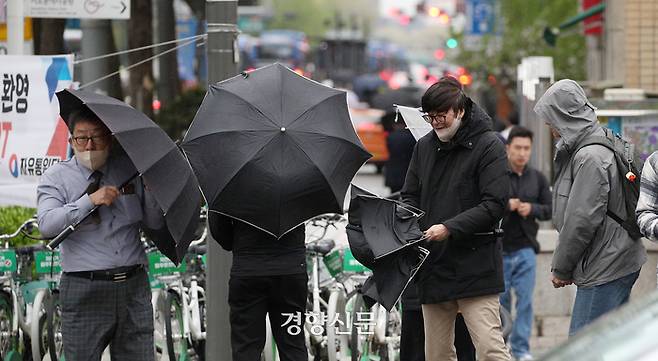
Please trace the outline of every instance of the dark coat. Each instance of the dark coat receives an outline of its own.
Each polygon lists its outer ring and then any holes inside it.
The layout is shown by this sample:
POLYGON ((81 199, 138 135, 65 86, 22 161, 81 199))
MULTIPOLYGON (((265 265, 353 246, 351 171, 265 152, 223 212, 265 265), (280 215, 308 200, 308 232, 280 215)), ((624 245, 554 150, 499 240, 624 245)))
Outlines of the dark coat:
POLYGON ((460 128, 451 142, 442 143, 432 131, 418 141, 410 164, 402 194, 403 200, 425 211, 425 216, 420 219, 421 229, 426 229, 435 224, 444 224, 450 232, 450 237, 443 242, 430 241, 427 246, 431 253, 419 273, 417 280, 420 303, 429 304, 464 298, 500 293, 504 291, 501 239, 492 233, 502 218, 508 200, 509 184, 507 156, 504 146, 491 129, 491 118, 480 108, 469 100, 460 128))
POLYGON ((503 222, 503 227, 505 234, 503 241, 503 245, 505 252, 514 251, 522 248, 518 240, 511 241, 508 236, 513 236, 506 230, 515 223, 519 224, 523 239, 523 243, 527 242, 527 246, 531 246, 537 254, 540 250, 540 246, 537 240, 537 236, 539 227, 537 220, 545 221, 551 219, 552 205, 552 198, 548 181, 542 173, 530 166, 526 166, 521 176, 516 175, 510 170, 508 174, 511 180, 509 198, 518 198, 522 202, 527 202, 532 204, 531 212, 529 217, 523 218, 516 212, 510 212, 507 205, 505 216, 503 222))
POLYGON ((387 140, 387 147, 389 154, 389 159, 386 164, 384 170, 385 185, 390 188, 392 192, 397 192, 402 188, 416 141, 411 132, 407 129, 395 130, 388 135, 387 140))

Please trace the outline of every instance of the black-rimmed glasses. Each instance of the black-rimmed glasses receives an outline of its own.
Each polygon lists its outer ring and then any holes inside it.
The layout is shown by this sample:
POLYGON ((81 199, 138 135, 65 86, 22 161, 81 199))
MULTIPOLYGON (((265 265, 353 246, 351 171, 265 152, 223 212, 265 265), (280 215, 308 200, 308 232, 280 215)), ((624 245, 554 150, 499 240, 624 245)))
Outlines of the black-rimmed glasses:
POLYGON ((436 121, 437 122, 445 123, 447 118, 447 115, 433 115, 428 113, 424 113, 422 116, 425 121, 430 124, 436 121))
POLYGON ((108 134, 103 134, 105 135, 86 136, 82 136, 74 137, 72 138, 78 146, 86 146, 90 139, 95 145, 102 146, 108 143, 110 138, 108 134))

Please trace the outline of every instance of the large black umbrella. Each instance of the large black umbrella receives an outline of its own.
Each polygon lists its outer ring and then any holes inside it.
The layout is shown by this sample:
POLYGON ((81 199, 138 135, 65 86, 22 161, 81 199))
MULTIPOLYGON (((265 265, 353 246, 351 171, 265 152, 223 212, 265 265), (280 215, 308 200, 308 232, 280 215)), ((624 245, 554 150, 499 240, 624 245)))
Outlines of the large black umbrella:
POLYGON ((60 104, 60 114, 67 123, 71 112, 85 106, 98 116, 107 127, 130 159, 164 213, 167 230, 152 230, 156 246, 174 262, 179 263, 183 258, 198 225, 201 196, 197 181, 183 154, 165 132, 148 117, 122 101, 106 96, 90 92, 70 90, 63 90, 56 93, 60 104))
POLYGON ((310 80, 279 64, 274 64, 226 80, 211 86, 184 139, 182 146, 196 174, 210 209, 243 221, 279 237, 311 217, 326 213, 343 213, 343 203, 348 186, 356 172, 370 156, 357 136, 348 113, 345 93, 310 80))

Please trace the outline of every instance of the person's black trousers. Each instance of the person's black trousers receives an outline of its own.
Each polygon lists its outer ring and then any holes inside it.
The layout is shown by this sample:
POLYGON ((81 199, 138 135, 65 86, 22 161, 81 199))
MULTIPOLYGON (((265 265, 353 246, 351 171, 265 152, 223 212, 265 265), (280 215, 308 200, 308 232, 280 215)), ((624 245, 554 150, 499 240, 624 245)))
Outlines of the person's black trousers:
POLYGON ((400 348, 400 361, 425 361, 425 354, 424 349, 425 345, 424 322, 422 311, 421 309, 405 311, 403 308, 402 319, 401 339, 400 348))
POLYGON ((304 336, 304 325, 307 294, 307 274, 243 277, 231 276, 229 283, 229 297, 231 332, 231 340, 233 361, 260 361, 266 338, 266 315, 269 315, 272 330, 281 361, 308 361, 308 356, 304 336), (288 320, 290 316, 283 314, 299 315, 300 322, 295 320, 282 327, 288 320), (289 327, 298 324, 299 328, 289 327))

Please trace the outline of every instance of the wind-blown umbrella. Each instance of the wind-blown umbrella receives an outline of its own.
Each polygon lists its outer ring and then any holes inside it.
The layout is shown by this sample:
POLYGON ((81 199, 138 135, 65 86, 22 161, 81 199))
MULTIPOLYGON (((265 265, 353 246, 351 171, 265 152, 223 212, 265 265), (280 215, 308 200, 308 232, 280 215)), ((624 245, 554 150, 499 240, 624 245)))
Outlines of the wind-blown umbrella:
POLYGON ((211 86, 183 141, 182 146, 196 174, 210 209, 250 224, 278 238, 313 216, 326 213, 343 213, 343 203, 348 186, 357 171, 370 156, 357 136, 348 113, 345 93, 310 80, 279 64, 274 64, 234 77, 211 86))
POLYGON ((422 112, 417 108, 410 107, 398 105, 396 107, 403 119, 407 127, 411 132, 415 139, 417 140, 426 135, 430 131, 432 130, 432 126, 424 120, 422 116, 422 112))
POLYGON ((153 230, 155 237, 154 242, 161 251, 174 262, 179 263, 183 258, 198 225, 201 196, 196 178, 183 154, 165 132, 144 114, 121 101, 110 97, 90 92, 71 90, 61 90, 57 95, 60 106, 60 114, 67 123, 71 112, 85 106, 100 118, 126 153, 145 182, 164 214, 168 233, 162 230, 153 230))
POLYGON ((418 224, 418 218, 422 216, 423 212, 401 202, 381 198, 361 188, 352 185, 348 224, 346 227, 348 239, 352 253, 357 260, 373 271, 373 275, 366 282, 361 291, 367 304, 370 306, 377 301, 389 311, 399 299, 430 252, 417 245, 424 239, 423 234, 418 224))

